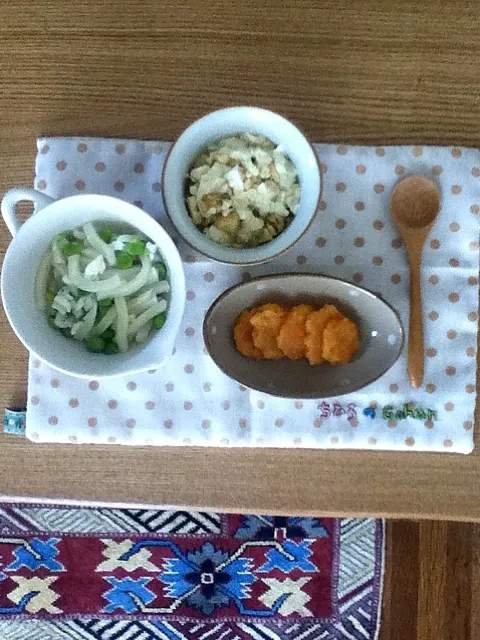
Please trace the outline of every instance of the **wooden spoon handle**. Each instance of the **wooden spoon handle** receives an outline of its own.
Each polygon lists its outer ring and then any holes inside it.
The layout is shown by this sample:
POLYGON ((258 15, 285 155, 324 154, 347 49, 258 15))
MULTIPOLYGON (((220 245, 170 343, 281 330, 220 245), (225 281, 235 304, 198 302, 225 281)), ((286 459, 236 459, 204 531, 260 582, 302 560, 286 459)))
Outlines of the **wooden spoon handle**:
POLYGON ((421 273, 419 260, 412 260, 410 267, 410 308, 409 331, 408 358, 408 376, 412 387, 417 388, 421 386, 423 380, 424 366, 424 348, 421 291, 421 273))

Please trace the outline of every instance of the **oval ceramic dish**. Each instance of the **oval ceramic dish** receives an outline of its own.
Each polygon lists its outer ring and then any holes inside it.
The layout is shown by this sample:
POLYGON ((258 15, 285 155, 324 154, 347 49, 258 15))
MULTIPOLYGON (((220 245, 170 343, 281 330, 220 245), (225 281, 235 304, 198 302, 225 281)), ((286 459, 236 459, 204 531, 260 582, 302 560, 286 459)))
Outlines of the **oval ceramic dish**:
POLYGON ((401 353, 404 341, 403 327, 395 311, 386 303, 369 291, 342 280, 319 275, 297 274, 283 274, 257 278, 227 290, 212 305, 206 315, 203 330, 206 348, 218 367, 229 376, 247 387, 276 396, 288 398, 314 399, 339 396, 357 391, 379 378, 395 363, 401 353), (327 303, 334 304, 346 316, 357 324, 360 335, 360 350, 350 364, 336 366, 325 364, 312 366, 305 360, 251 360, 242 356, 235 347, 232 332, 237 316, 245 309, 260 305, 266 302, 276 302, 287 305, 306 303, 319 307, 327 303))

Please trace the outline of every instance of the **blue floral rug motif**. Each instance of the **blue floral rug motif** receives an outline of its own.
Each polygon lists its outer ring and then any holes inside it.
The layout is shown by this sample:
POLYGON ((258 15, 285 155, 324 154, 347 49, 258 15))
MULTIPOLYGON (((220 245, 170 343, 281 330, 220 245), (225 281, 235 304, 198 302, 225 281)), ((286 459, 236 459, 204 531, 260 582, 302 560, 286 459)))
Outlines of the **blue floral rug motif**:
POLYGON ((0 640, 338 640, 375 640, 378 636, 383 569, 384 524, 381 520, 239 515, 177 511, 93 508, 0 503, 0 640))

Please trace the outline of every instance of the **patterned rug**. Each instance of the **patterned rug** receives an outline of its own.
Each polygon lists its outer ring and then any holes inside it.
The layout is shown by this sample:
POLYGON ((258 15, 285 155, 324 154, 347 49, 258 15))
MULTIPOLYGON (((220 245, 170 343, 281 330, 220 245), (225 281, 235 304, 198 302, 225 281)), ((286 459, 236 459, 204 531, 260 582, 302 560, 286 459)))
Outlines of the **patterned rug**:
POLYGON ((380 520, 364 519, 292 518, 126 509, 55 507, 48 505, 0 504, 0 640, 324 640, 344 638, 351 640, 374 640, 378 635, 383 566, 384 523, 380 520))

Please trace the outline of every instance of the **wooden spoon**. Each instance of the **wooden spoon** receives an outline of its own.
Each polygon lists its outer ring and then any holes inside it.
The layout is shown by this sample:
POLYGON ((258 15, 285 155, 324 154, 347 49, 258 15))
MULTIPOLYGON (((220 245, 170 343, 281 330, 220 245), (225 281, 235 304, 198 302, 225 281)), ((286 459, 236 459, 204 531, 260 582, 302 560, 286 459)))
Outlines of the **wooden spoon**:
POLYGON ((424 358, 423 329, 421 291, 421 265, 423 248, 427 237, 437 217, 440 207, 440 194, 436 185, 430 180, 424 177, 416 176, 411 176, 400 181, 391 192, 390 207, 391 216, 401 235, 406 247, 410 268, 410 306, 408 360, 408 376, 412 387, 417 388, 421 385, 423 380, 424 358))

